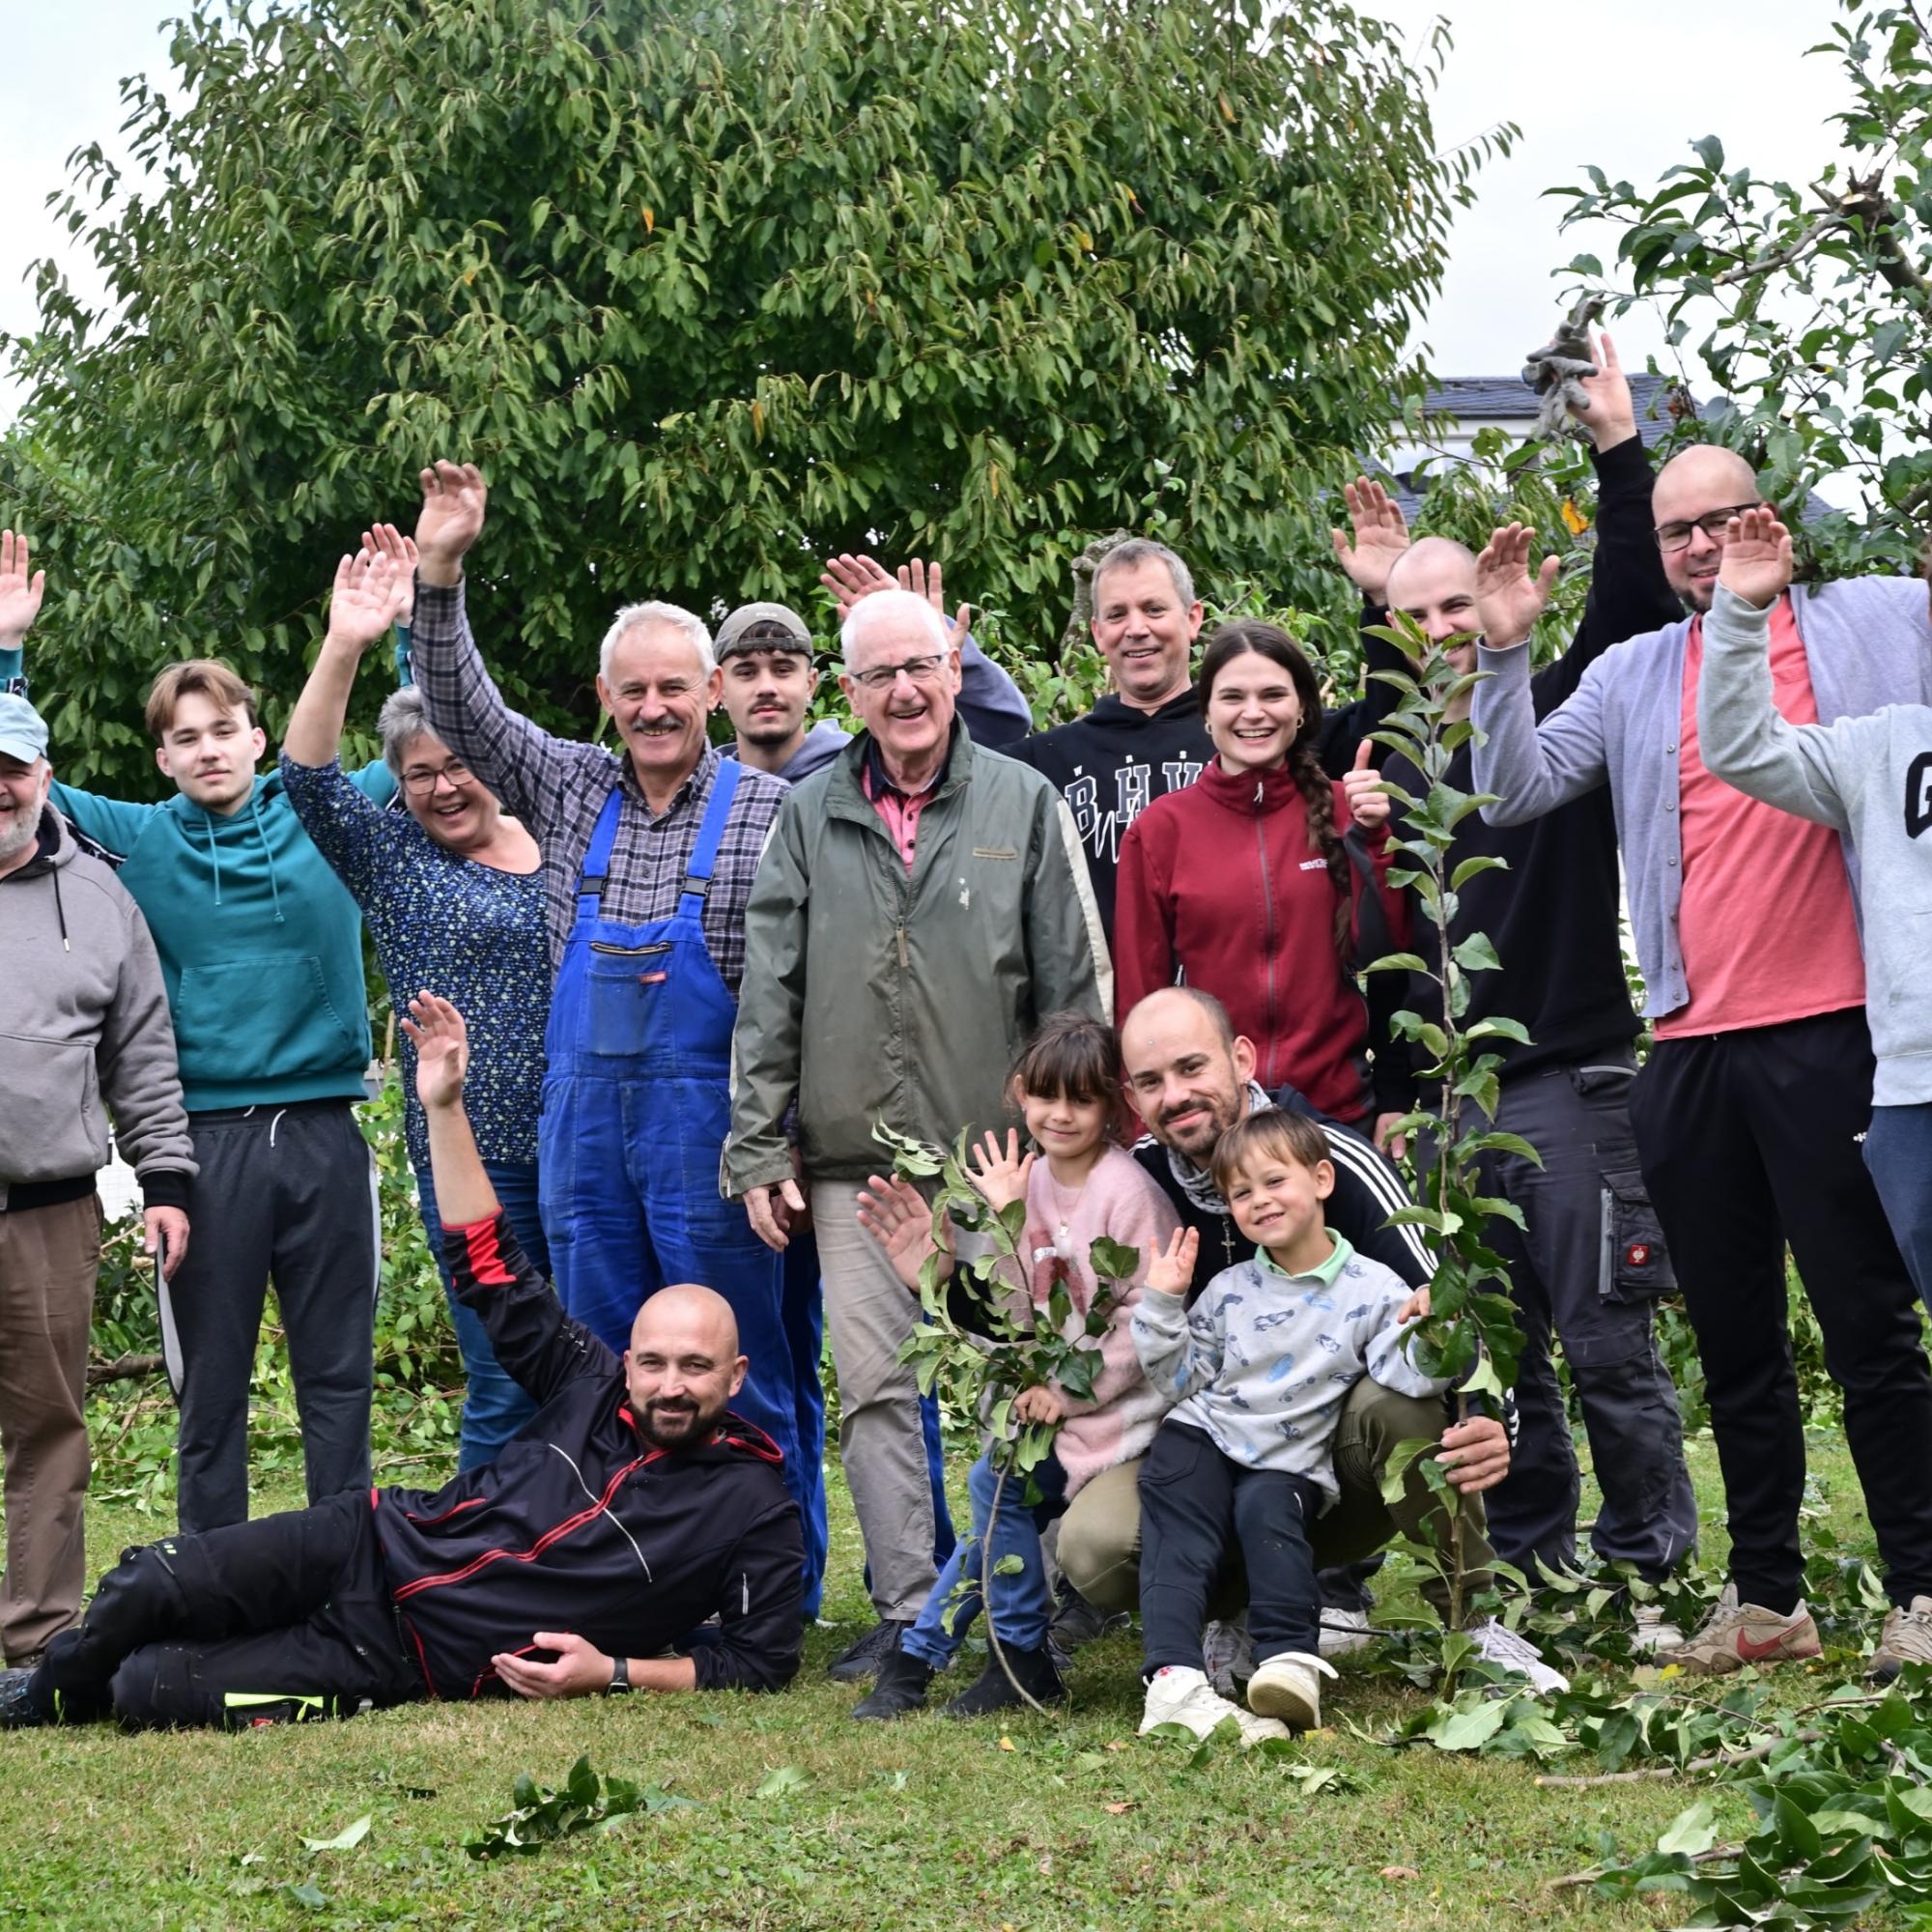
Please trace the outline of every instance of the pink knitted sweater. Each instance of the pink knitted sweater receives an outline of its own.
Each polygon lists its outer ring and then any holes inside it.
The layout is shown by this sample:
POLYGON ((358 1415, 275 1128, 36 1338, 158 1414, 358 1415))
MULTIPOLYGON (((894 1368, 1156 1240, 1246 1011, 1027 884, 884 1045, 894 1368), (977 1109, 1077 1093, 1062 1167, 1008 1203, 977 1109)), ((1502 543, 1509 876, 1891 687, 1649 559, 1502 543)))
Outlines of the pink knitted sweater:
POLYGON ((1036 1161, 1028 1186, 1026 1226, 1020 1252, 1031 1264, 1030 1294, 1036 1307, 1047 1306, 1056 1281, 1065 1284, 1073 1308, 1065 1335, 1079 1341, 1097 1287, 1089 1257, 1093 1241, 1103 1236, 1136 1249, 1143 1259, 1130 1286, 1116 1293, 1105 1333, 1081 1342, 1103 1357, 1091 1401, 1063 1396, 1069 1412, 1055 1440, 1055 1452, 1066 1474, 1069 1498, 1094 1475, 1144 1454, 1168 1405, 1146 1381, 1131 1338, 1131 1315, 1144 1286, 1150 1246, 1168 1242, 1179 1220, 1160 1189, 1125 1150, 1110 1145, 1080 1189, 1064 1191, 1054 1180, 1045 1158, 1036 1161))

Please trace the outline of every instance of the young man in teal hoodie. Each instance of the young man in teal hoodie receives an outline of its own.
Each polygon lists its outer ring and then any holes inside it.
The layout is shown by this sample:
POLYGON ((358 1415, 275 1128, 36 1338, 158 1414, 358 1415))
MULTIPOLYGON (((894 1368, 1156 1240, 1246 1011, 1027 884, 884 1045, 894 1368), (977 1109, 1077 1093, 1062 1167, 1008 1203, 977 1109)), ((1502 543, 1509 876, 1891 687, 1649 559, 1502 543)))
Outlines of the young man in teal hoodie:
MULTIPOLYGON (((300 1411, 309 1501, 370 1482, 368 1442, 379 1247, 374 1164, 354 1114, 371 1054, 357 907, 296 819, 278 773, 256 774, 267 745, 250 689, 218 660, 173 664, 155 680, 145 710, 158 766, 178 794, 160 805, 110 799, 54 783, 50 802, 119 868, 120 880, 144 912, 157 948, 178 1043, 184 1094, 199 1169, 187 1206, 196 1239, 179 1266, 159 1269, 164 1354, 180 1408, 178 1481, 181 1528, 195 1533, 246 1520, 248 1390, 268 1280, 272 1273, 300 1411)), ((37 611, 44 573, 27 579, 26 541, 16 540, 8 574, 27 595, 8 608, 37 611)), ((385 802, 395 781, 380 763, 353 776, 360 787, 385 802)), ((0 675, 26 632, 22 623, 0 637, 0 675)))

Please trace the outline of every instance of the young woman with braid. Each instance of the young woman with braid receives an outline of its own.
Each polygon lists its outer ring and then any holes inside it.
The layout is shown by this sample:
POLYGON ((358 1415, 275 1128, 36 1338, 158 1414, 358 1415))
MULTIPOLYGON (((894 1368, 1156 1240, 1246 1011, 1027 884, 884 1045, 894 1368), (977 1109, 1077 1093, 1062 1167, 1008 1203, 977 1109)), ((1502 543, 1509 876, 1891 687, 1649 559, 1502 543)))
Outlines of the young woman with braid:
POLYGON ((1403 1077, 1392 1053, 1373 1071, 1369 1049, 1387 1040, 1386 1021, 1373 1015, 1353 971, 1370 881, 1384 916, 1397 911, 1383 885, 1385 827, 1344 844, 1350 814, 1343 785, 1324 775, 1317 753, 1323 721, 1316 674, 1295 641, 1273 624, 1244 620, 1218 629, 1204 658, 1198 687, 1215 758, 1192 784, 1154 801, 1134 821, 1121 846, 1115 948, 1117 1014, 1122 1018, 1146 995, 1179 980, 1217 997, 1257 1053, 1256 1080, 1266 1092, 1293 1085, 1320 1111, 1367 1133, 1396 1112, 1403 1077), (1389 1097, 1378 1101, 1376 1070, 1389 1087, 1389 1097))

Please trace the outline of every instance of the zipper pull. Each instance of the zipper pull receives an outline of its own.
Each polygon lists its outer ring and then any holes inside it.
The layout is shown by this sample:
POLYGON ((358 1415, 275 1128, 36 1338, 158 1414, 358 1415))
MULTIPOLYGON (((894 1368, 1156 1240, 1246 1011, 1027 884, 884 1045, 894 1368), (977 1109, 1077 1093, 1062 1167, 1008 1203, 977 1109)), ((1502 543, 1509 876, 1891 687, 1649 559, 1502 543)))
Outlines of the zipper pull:
POLYGON ((909 970, 909 960, 904 924, 900 923, 896 928, 896 938, 899 966, 902 971, 909 970))

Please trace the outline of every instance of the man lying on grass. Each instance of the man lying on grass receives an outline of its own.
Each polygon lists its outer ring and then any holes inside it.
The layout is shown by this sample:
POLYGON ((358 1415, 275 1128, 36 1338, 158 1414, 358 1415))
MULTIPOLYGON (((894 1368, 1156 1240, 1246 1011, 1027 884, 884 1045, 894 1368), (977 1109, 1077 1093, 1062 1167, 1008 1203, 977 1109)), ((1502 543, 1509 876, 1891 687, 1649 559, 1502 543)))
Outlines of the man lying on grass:
POLYGON ((0 1728, 117 1716, 128 1725, 245 1724, 349 1714, 423 1698, 563 1697, 634 1690, 780 1689, 796 1673, 801 1633, 802 1532, 771 1441, 726 1409, 748 1372, 728 1304, 708 1287, 669 1286, 644 1301, 621 1358, 563 1312, 551 1289, 523 1259, 485 1175, 461 1101, 469 1049, 461 1014, 426 992, 411 1003, 419 1095, 427 1112, 433 1173, 455 1293, 484 1321, 497 1359, 540 1406, 497 1458, 433 1494, 397 1489, 345 1492, 313 1507, 133 1549, 103 1579, 81 1624, 52 1640, 40 1666, 0 1676, 0 1728), (684 1643, 715 1614, 715 1642, 684 1643))

